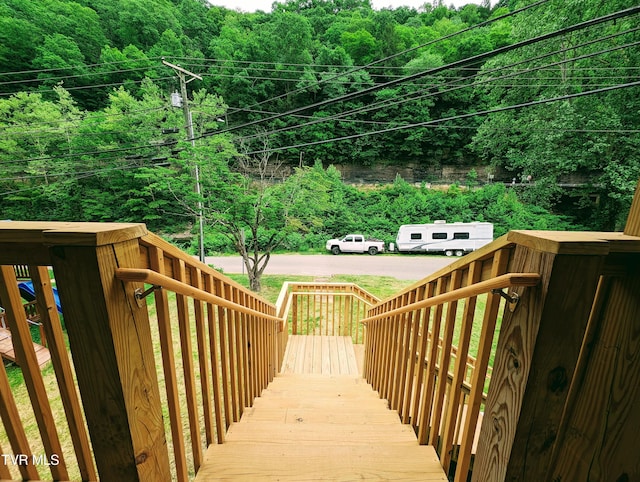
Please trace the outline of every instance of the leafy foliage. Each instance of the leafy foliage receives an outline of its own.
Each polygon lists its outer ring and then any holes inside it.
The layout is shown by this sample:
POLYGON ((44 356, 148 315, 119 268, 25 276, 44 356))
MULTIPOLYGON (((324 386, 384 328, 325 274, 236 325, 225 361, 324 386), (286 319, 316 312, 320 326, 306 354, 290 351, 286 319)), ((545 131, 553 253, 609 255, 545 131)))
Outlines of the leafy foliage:
POLYGON ((633 76, 640 62, 635 16, 572 32, 454 70, 446 65, 635 5, 633 0, 554 0, 512 17, 498 18, 532 2, 517 0, 455 8, 434 1, 421 7, 373 10, 369 0, 289 0, 274 3, 271 12, 244 13, 207 5, 206 0, 7 0, 0 5, 0 208, 1 218, 91 221, 143 221, 153 230, 188 237, 201 204, 207 223, 205 242, 208 250, 239 250, 257 279, 273 249, 321 249, 326 238, 358 230, 391 242, 400 224, 446 219, 450 221, 493 221, 499 234, 511 229, 536 228, 570 229, 571 223, 594 229, 620 229, 640 172, 639 87, 616 88, 638 80, 633 76), (362 188, 345 185, 333 164, 400 166, 409 163, 424 174, 445 163, 467 167, 466 185, 441 191, 409 184, 399 177, 392 185, 362 188), (188 85, 196 142, 185 142, 183 111, 170 107, 169 93, 180 88, 174 73, 161 63, 162 57, 202 76, 188 85), (513 187, 498 183, 480 188, 480 168, 490 165, 498 181, 515 179, 513 187), (269 174, 271 166, 299 166, 287 180, 269 174), (194 193, 196 166, 201 173, 201 195, 194 193))

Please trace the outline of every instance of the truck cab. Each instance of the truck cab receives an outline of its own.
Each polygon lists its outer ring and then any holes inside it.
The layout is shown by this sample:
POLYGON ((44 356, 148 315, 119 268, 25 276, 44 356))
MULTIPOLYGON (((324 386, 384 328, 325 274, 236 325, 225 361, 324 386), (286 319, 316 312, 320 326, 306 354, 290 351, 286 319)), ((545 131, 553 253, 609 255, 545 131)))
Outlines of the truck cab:
POLYGON ((384 242, 378 240, 366 239, 362 234, 350 234, 340 239, 329 239, 326 244, 326 249, 336 255, 342 253, 366 253, 373 255, 384 251, 384 242))

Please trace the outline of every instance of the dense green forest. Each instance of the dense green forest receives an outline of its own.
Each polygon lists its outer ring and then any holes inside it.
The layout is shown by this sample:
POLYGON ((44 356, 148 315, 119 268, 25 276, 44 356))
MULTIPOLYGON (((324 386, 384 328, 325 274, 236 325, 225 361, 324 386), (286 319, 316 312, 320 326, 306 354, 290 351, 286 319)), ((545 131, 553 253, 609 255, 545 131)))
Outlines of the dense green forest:
POLYGON ((391 240, 401 223, 446 219, 452 221, 488 220, 496 223, 498 234, 512 228, 587 229, 620 229, 640 172, 639 16, 636 0, 508 0, 454 8, 437 1, 420 8, 372 9, 369 0, 290 0, 273 3, 272 12, 245 13, 208 5, 205 0, 4 0, 0 5, 0 212, 2 219, 27 219, 146 222, 151 229, 165 233, 189 233, 200 208, 207 223, 207 249, 231 249, 247 236, 265 246, 276 243, 295 250, 321 246, 325 237, 358 230, 391 240), (425 167, 452 164, 470 168, 467 185, 439 192, 397 180, 393 185, 358 189, 345 185, 331 165, 336 163, 366 166, 414 164, 425 167), (162 59, 198 76, 187 76, 194 140, 188 143, 184 110, 172 106, 170 95, 181 90, 177 75, 162 59), (473 167, 488 166, 495 173, 494 184, 481 188, 473 167), (194 194, 194 167, 199 168, 203 195, 194 194), (281 166, 297 167, 286 179, 281 166), (516 179, 515 188, 500 182, 516 179))

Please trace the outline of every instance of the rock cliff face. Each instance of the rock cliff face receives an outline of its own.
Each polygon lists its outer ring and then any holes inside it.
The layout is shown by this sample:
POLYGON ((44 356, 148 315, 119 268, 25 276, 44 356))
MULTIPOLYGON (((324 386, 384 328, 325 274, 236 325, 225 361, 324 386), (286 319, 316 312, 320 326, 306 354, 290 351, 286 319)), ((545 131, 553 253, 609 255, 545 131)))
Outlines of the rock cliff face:
POLYGON ((474 167, 446 165, 435 167, 427 167, 412 163, 401 165, 385 165, 363 166, 348 164, 335 164, 334 166, 341 172, 343 180, 348 183, 355 184, 390 183, 394 181, 398 175, 408 183, 455 183, 466 184, 468 174, 471 170, 476 169, 478 183, 486 183, 489 179, 489 174, 493 172, 495 180, 507 181, 509 177, 509 173, 498 173, 486 166, 474 167))
MULTIPOLYGON (((470 171, 475 169, 477 176, 477 184, 481 185, 491 182, 511 183, 515 176, 516 183, 526 182, 526 173, 514 173, 501 168, 496 168, 489 166, 466 166, 454 165, 424 166, 417 163, 408 163, 401 165, 379 164, 368 166, 346 163, 344 164, 333 164, 341 173, 343 181, 348 184, 383 184, 392 183, 399 176, 408 183, 415 184, 441 184, 446 185, 454 183, 466 185, 470 171)), ((557 182, 568 187, 581 185, 589 181, 590 173, 572 173, 561 175, 557 182)), ((286 178, 294 172, 295 165, 284 164, 277 166, 273 172, 268 173, 268 177, 276 180, 286 178)))

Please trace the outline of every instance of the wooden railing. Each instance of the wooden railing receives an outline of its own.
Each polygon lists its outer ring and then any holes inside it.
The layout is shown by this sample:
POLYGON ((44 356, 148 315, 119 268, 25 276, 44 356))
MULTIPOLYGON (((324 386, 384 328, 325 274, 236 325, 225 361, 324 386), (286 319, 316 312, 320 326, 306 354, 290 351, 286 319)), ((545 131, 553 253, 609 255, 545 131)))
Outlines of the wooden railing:
POLYGON ((548 480, 550 455, 558 448, 548 436, 561 426, 563 409, 582 347, 593 341, 587 329, 593 306, 598 305, 596 289, 603 280, 619 271, 626 272, 639 261, 640 239, 617 233, 518 232, 514 231, 372 308, 366 318, 365 377, 406 423, 414 427, 421 443, 434 445, 445 470, 459 482, 466 481, 472 468, 473 481, 548 480), (491 364, 494 368, 487 395, 487 370, 491 364))
MULTIPOLYGON (((354 299, 375 303, 353 287, 350 310, 317 297, 310 287, 289 285, 276 307, 146 231, 144 225, 0 222, 0 291, 19 366, 0 369, 1 480, 31 480, 187 480, 201 465, 203 447, 222 440, 226 429, 275 374, 282 353, 276 342, 287 333, 279 314, 297 313, 296 332, 303 329, 302 314, 323 312, 324 327, 334 312, 354 313, 354 299), (13 267, 17 264, 28 265, 51 355, 52 368, 38 368, 13 267), (71 357, 55 303, 48 266, 53 271, 63 310, 71 357)), ((636 452, 630 450, 640 430, 640 355, 640 204, 637 200, 632 234, 596 233, 513 232, 371 308, 366 316, 365 376, 406 422, 414 425, 421 441, 435 445, 442 463, 458 481, 466 481, 472 468, 472 481, 589 480, 595 466, 605 480, 633 480, 638 476, 636 452), (493 373, 486 397, 482 396, 493 353, 493 373), (510 300, 503 302, 499 290, 507 289, 510 300), (473 359, 471 378, 464 376, 473 359)), ((345 297, 334 286, 323 291, 345 297)))
POLYGON ((11 376, 23 377, 32 409, 22 412, 26 401, 9 380, 4 369, 0 370, 0 412, 5 430, 0 431, 0 449, 5 456, 0 464, 0 480, 45 480, 47 471, 53 480, 188 480, 198 470, 207 444, 223 442, 226 431, 274 376, 280 364, 275 343, 283 323, 274 315, 276 307, 145 230, 144 225, 0 222, 0 294, 12 334, 19 367, 9 368, 11 376), (38 308, 51 352, 53 370, 40 371, 35 359, 13 265, 27 265, 35 287, 38 308), (56 308, 47 267, 52 267, 62 306, 72 361, 68 354, 65 335, 56 308), (32 417, 40 435, 26 431, 32 417), (60 419, 66 420, 68 427, 61 426, 60 419))
POLYGON ((360 322, 366 315, 369 308, 381 300, 353 283, 304 283, 284 282, 277 303, 278 314, 288 325, 291 334, 310 335, 350 336, 355 344, 363 343, 363 330, 360 322))

